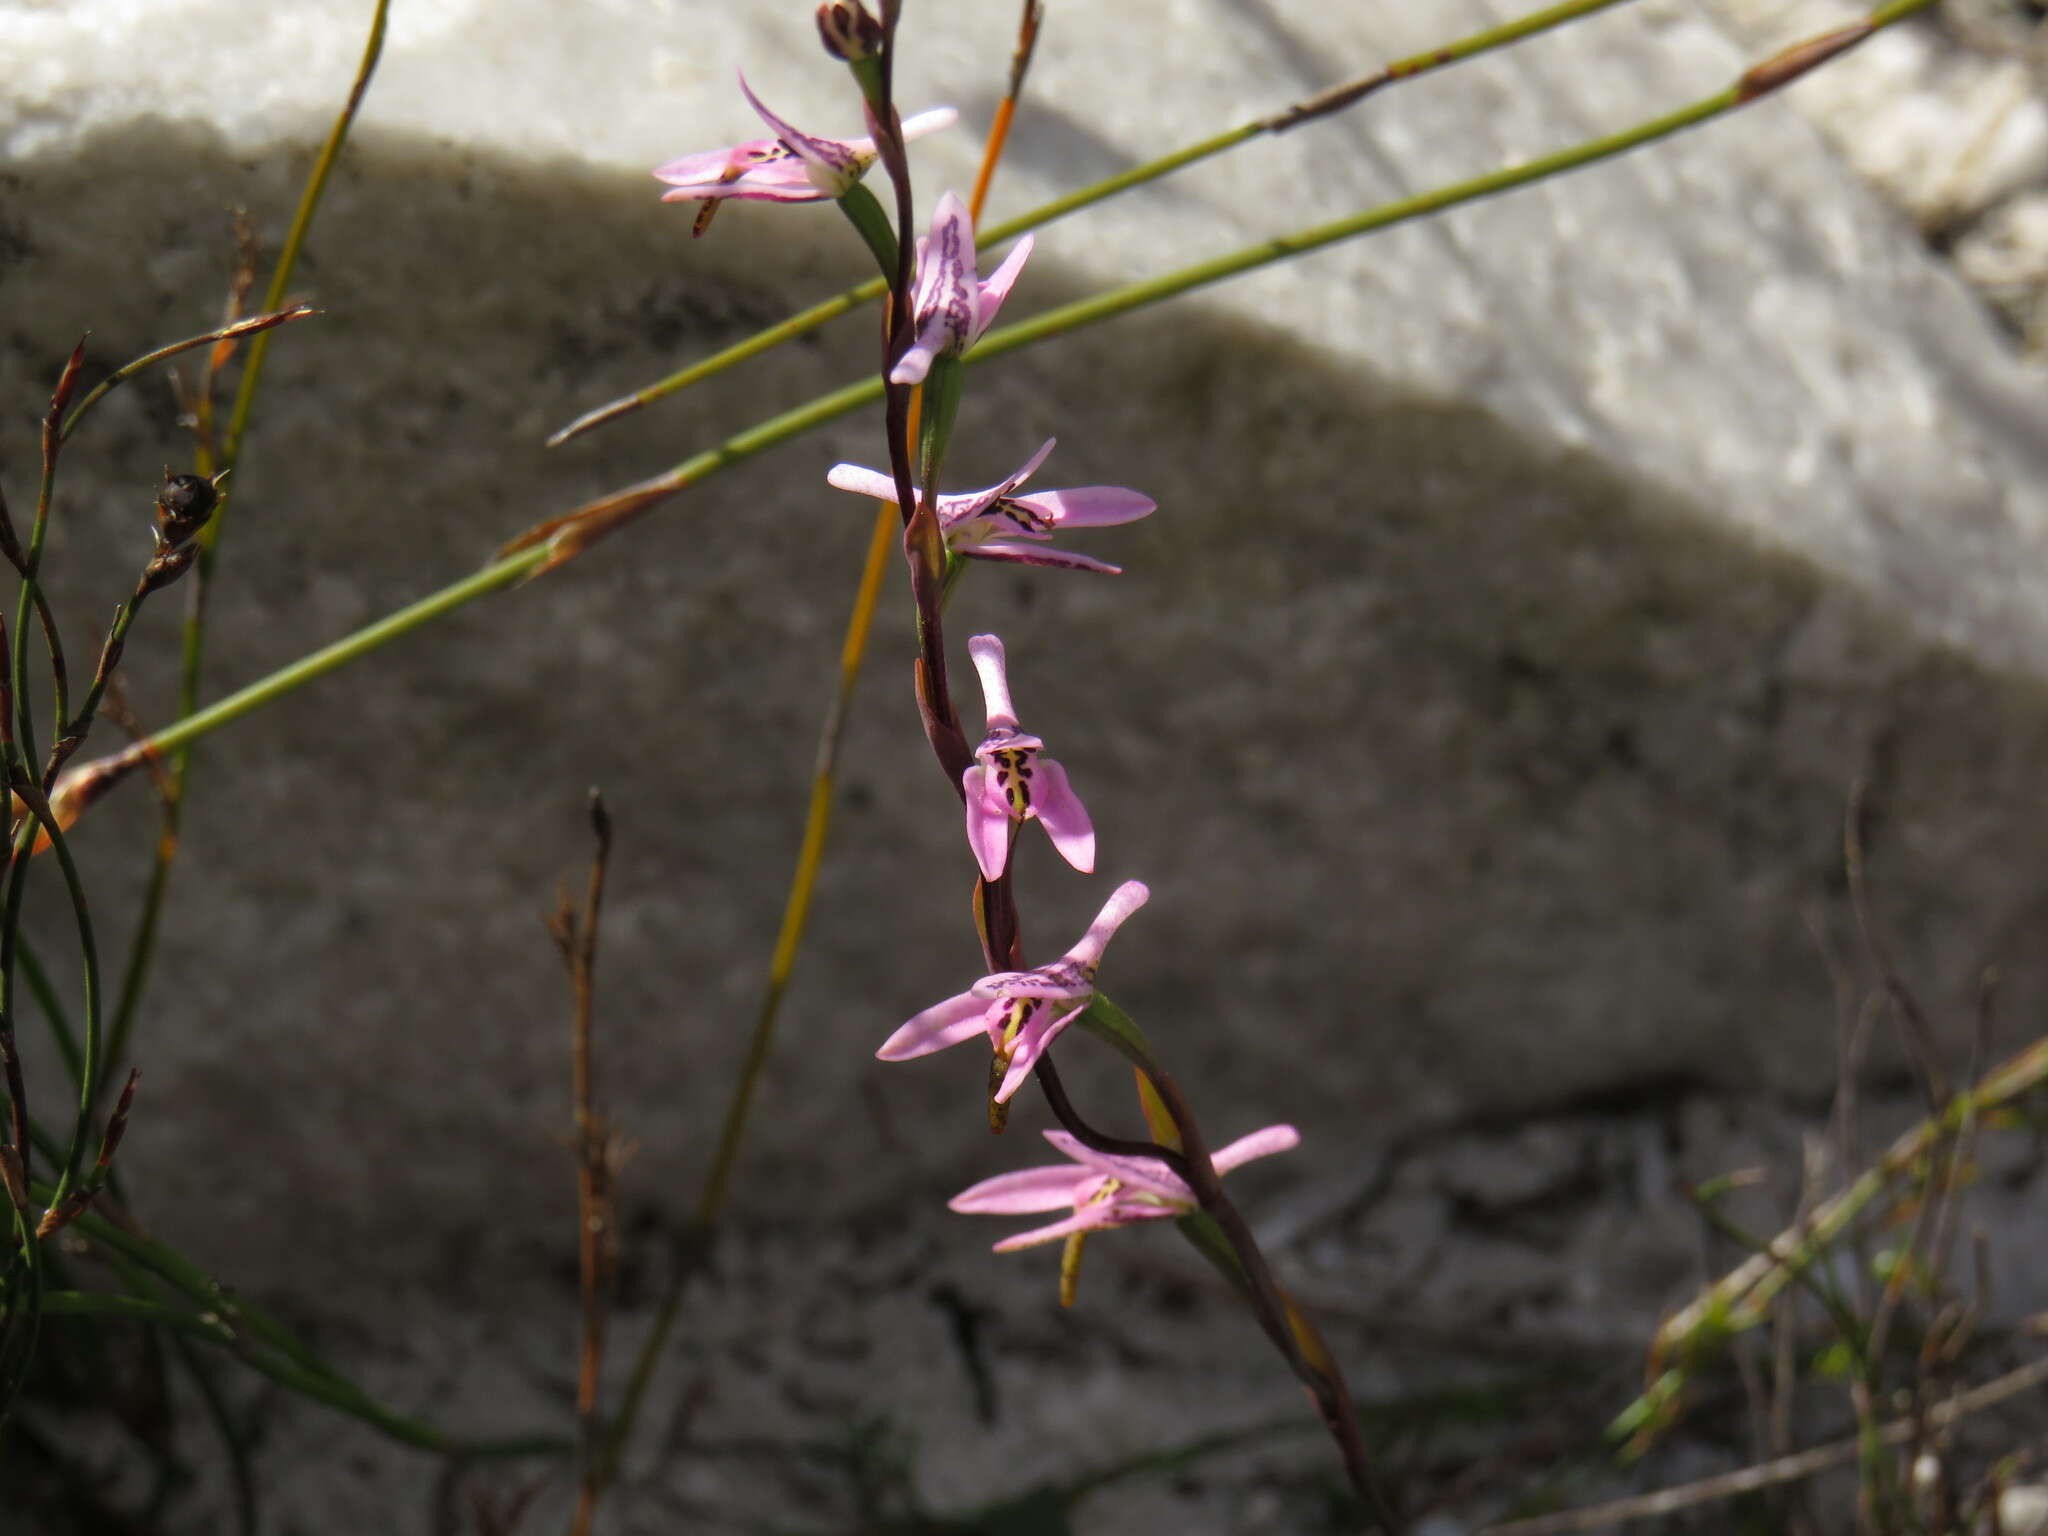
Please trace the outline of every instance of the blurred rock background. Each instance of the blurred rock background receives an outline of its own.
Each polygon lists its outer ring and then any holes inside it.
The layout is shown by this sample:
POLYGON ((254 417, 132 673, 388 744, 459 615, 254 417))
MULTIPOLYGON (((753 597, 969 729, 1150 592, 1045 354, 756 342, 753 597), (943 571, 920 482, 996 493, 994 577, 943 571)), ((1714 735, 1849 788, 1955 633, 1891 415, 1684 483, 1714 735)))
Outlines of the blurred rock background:
MULTIPOLYGON (((1998 966, 2002 1051, 2041 1017, 2048 461, 2039 343, 2044 157, 2037 17, 1960 4, 1886 34, 1780 99, 1620 162, 1348 246, 1018 357, 975 377, 953 458, 959 484, 987 484, 1057 433, 1042 484, 1131 483, 1162 503, 1150 522, 1087 539, 1124 578, 973 572, 953 632, 1002 631, 1023 716, 1065 760, 1104 834, 1100 880, 1076 880, 1027 843, 1023 898, 1034 956, 1063 949, 1115 879, 1143 876, 1156 895, 1111 948, 1103 982, 1160 1040, 1220 1137, 1288 1118, 1308 1146, 1245 1184, 1371 1400, 1479 1381, 1583 1382, 1586 1429, 1626 1398, 1642 1340, 1713 1261, 1672 1185, 1760 1152, 1782 1217, 1836 1076, 1839 987, 1859 987, 1840 867, 1844 803, 1865 782, 1876 906, 1957 1072, 1970 1056, 1981 976, 1998 966)), ((600 985, 604 1098, 634 1139, 619 1359, 646 1325, 704 1171, 768 956, 868 511, 822 486, 832 461, 877 458, 876 423, 853 418, 706 485, 547 580, 473 607, 203 744, 154 1000, 136 1040, 146 1090, 126 1156, 148 1225, 288 1315, 383 1396, 477 1434, 560 1423, 573 1369, 566 988, 538 916, 584 859, 583 790, 603 785, 620 826, 600 985)), ((300 271, 325 316, 278 337, 213 602, 214 691, 251 679, 472 569, 506 536, 870 367, 871 332, 856 320, 562 450, 539 446, 553 427, 850 281, 862 254, 828 210, 729 207, 700 243, 645 168, 758 132, 731 72, 800 124, 851 133, 856 117, 800 6, 400 4, 385 60, 300 271)), ((836 838, 715 1279, 696 1287, 618 1512, 622 1529, 860 1528, 863 1496, 961 1511, 1202 1433, 1299 1411, 1255 1334, 1160 1232, 1095 1245, 1080 1309, 1057 1311, 1049 1262, 995 1258, 943 1197, 1032 1153, 1038 1108, 991 1145, 971 1051, 884 1070, 869 1055, 894 1023, 977 973, 956 804, 918 739, 898 578, 853 726, 836 838)), ((17 510, 32 497, 38 403, 79 332, 103 368, 215 317, 241 205, 273 248, 355 61, 368 7, 1 3, 0 475, 17 510)), ((1772 47, 1841 20, 1833 5, 1645 2, 1414 84, 1044 231, 1012 315, 1622 127, 1719 88, 1772 47)), ((1504 5, 1055 5, 992 211, 998 217, 1508 14, 1504 5)), ((78 653, 141 553, 152 485, 185 448, 160 377, 111 400, 69 462, 50 565, 78 653)), ((439 1467, 295 1404, 268 1429, 281 1518, 310 1533, 426 1519, 439 1467)), ((1327 1452, 1300 1435, 1236 1463, 1111 1488, 1082 1529, 1309 1529, 1327 1452)), ((957 104, 966 129, 919 144, 921 192, 967 183, 1008 62, 1012 5, 913 12, 901 97, 957 104)), ((153 812, 132 790, 80 829, 116 956, 148 864, 153 812)), ((2036 1310, 2043 1226, 2026 1163, 1987 1191, 2005 1320, 2036 1310)), ((164 720, 176 647, 167 610, 128 653, 136 709, 164 720)), ((1913 1113, 1888 1026, 1872 1056, 1872 1133, 1913 1113)), ((1411 1475, 1431 1487, 1497 1440, 1495 1426, 1431 1438, 1411 1475)), ((1122 1075, 1067 1052, 1100 1117, 1126 1113, 1122 1075)), ((186 1497, 174 1529, 215 1529, 211 1484, 186 1497)))

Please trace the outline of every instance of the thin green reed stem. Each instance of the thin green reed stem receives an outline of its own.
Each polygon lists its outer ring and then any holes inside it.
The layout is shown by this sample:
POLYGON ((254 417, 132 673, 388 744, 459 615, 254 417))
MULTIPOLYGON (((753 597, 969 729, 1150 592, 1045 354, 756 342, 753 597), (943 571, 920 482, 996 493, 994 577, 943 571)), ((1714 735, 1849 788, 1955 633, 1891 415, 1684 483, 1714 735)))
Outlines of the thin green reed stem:
MULTIPOLYGON (((126 1052, 150 970, 175 853, 177 811, 167 799, 160 834, 135 931, 123 969, 122 978, 109 1028, 105 1057, 110 1069, 101 1073, 99 1091, 104 1092, 114 1076, 113 1065, 126 1059, 126 1052)), ((181 704, 180 715, 187 715, 192 711, 181 704)))
POLYGON ((474 600, 517 583, 540 565, 544 550, 532 550, 499 561, 309 655, 180 720, 122 754, 140 763, 150 752, 171 753, 402 636, 468 604, 474 600))
POLYGON ((988 360, 1052 337, 1122 316, 1267 265, 1513 189, 1600 161, 1664 138, 1728 112, 1745 101, 1739 85, 1624 131, 1508 168, 1244 248, 1213 259, 1091 298, 1073 302, 989 334, 967 359, 971 362, 988 360))
MULTIPOLYGON (((53 1210, 70 1192, 91 1133, 95 1078, 101 1038, 100 969, 97 942, 83 883, 64 834, 41 789, 28 781, 16 787, 30 812, 15 842, 15 871, 26 870, 39 822, 50 841, 72 904, 78 935, 83 976, 83 1034, 78 1108, 66 1156, 50 1205, 53 1210)), ((9 925, 18 924, 20 884, 10 886, 9 925)))
MULTIPOLYGON (((985 249, 1135 188, 1165 177, 1267 133, 1277 133, 1340 110, 1382 87, 1459 63, 1621 3, 1626 0, 1568 0, 1525 17, 1400 60, 1289 107, 1196 142, 979 231, 978 244, 985 249)), ((887 282, 880 276, 852 287, 746 339, 631 394, 590 411, 551 436, 547 445, 555 447, 589 430, 680 391, 820 327, 884 294, 887 282)))
MULTIPOLYGON (((43 601, 37 576, 53 499, 58 445, 46 429, 43 468, 39 484, 37 505, 29 541, 20 565, 21 583, 9 648, 9 678, 15 717, 13 747, 18 751, 24 773, 34 777, 37 754, 34 734, 33 697, 27 683, 29 614, 43 601)), ((0 1011, 5 1011, 10 1000, 0 989, 0 1011)))
MULTIPOLYGON (((1543 157, 1407 198, 1067 305, 990 333, 963 360, 971 366, 1316 249, 1519 188, 1632 151, 1732 111, 1785 84, 1832 53, 1792 69, 1779 63, 1801 51, 1795 48, 1750 71, 1728 89, 1666 115, 1543 157)), ((588 514, 631 499, 641 511, 733 464, 878 400, 882 393, 879 379, 865 378, 769 419, 689 458, 663 474, 638 483, 546 525, 553 539, 532 544, 164 729, 121 756, 138 765, 150 751, 172 752, 413 629, 572 556, 549 554, 555 542, 578 532, 588 514)), ((1894 0, 1853 29, 1854 41, 1930 6, 1934 0, 1894 0)))
MULTIPOLYGON (((267 311, 280 310, 328 182, 377 67, 385 37, 390 0, 376 0, 370 30, 348 96, 327 137, 309 175, 268 286, 263 308, 267 311)), ((251 343, 239 381, 221 456, 222 468, 237 464, 259 385, 270 339, 266 332, 251 343)), ((227 505, 221 505, 207 533, 209 552, 217 546, 227 505)))
MULTIPOLYGON (((257 1499, 249 1440, 236 1426, 233 1411, 210 1364, 201 1358, 186 1333, 171 1330, 161 1337, 154 1333, 144 1335, 160 1354, 166 1339, 198 1390, 202 1407, 220 1436, 229 1458, 238 1536, 252 1536, 257 1527, 257 1499)), ((153 1300, 160 1283, 129 1256, 112 1249, 105 1250, 128 1295, 153 1300)))
POLYGON ((71 1025, 68 1013, 57 994, 50 976, 42 964, 38 953, 24 936, 17 935, 15 956, 45 1018, 46 1024, 55 1042, 74 1087, 84 1082, 83 1060, 77 1036, 71 1025))
POLYGON ((19 1262, 18 1267, 11 1258, 4 1274, 0 1274, 0 1427, 7 1422, 16 1396, 33 1360, 45 1299, 42 1249, 30 1225, 29 1212, 9 1205, 19 1262))
POLYGON ((1385 86, 1466 61, 1619 4, 1625 0, 1568 0, 1470 35, 1455 42, 1390 63, 1378 72, 1327 90, 1262 122, 1261 126, 1276 132, 1339 110, 1385 86))
POLYGON ((58 435, 59 443, 67 442, 90 411, 111 391, 160 362, 201 346, 265 332, 277 326, 319 313, 309 305, 296 305, 287 310, 273 310, 222 325, 159 347, 126 363, 104 378, 64 415, 58 435))
MULTIPOLYGON (((191 777, 190 747, 178 749, 171 763, 162 834, 158 839, 138 921, 123 969, 121 986, 109 1033, 105 1080, 110 1083, 123 1061, 151 968, 173 861, 178 851, 183 802, 191 777)), ((274 312, 281 308, 324 192, 380 60, 387 27, 389 0, 375 0, 371 25, 350 91, 309 173, 266 292, 264 310, 274 312)), ((207 592, 214 575, 223 524, 234 497, 225 496, 206 530, 181 632, 178 713, 182 720, 198 711, 206 643, 207 592)), ((267 357, 270 336, 266 330, 250 343, 230 413, 218 467, 231 470, 238 463, 267 357)))
MULTIPOLYGON (((126 1230, 88 1209, 71 1223, 78 1232, 159 1278, 195 1305, 192 1312, 164 1309, 203 1320, 213 1341, 234 1344, 238 1357, 270 1377, 369 1423, 404 1443, 453 1454, 478 1455, 568 1454, 573 1442, 560 1437, 527 1437, 495 1442, 469 1442, 416 1422, 383 1405, 328 1366, 299 1339, 264 1310, 220 1286, 213 1277, 168 1246, 126 1230)), ((74 1302, 56 1309, 113 1315, 117 1309, 149 1298, 113 1297, 87 1304, 74 1302)), ((52 1191, 39 1184, 31 1189, 38 1199, 47 1200, 52 1191)))
POLYGON ((538 1435, 488 1440, 463 1440, 381 1405, 347 1383, 254 1349, 217 1315, 187 1311, 147 1298, 124 1294, 68 1291, 45 1294, 42 1307, 46 1315, 115 1318, 178 1331, 232 1350, 243 1363, 300 1396, 319 1401, 376 1428, 392 1439, 421 1450, 465 1458, 557 1457, 568 1454, 572 1443, 558 1436, 538 1435))

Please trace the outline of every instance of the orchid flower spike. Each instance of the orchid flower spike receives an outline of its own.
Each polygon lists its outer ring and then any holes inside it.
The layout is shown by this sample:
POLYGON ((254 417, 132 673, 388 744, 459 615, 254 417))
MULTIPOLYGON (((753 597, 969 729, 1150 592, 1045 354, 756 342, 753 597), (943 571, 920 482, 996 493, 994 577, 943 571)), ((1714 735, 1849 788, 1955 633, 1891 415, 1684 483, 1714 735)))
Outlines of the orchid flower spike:
MULTIPOLYGON (((1049 438, 1035 455, 1001 484, 978 492, 938 496, 938 522, 948 550, 958 556, 1119 575, 1121 568, 1083 555, 1042 546, 1063 528, 1113 526, 1138 520, 1156 511, 1157 502, 1131 489, 1102 486, 1013 494, 1042 464, 1057 442, 1049 438)), ((833 487, 894 504, 897 499, 894 478, 877 470, 842 462, 827 473, 833 487)))
POLYGON ((975 753, 976 762, 963 772, 967 837, 986 880, 999 880, 1005 868, 1015 830, 1027 819, 1038 818, 1063 858, 1076 870, 1088 874, 1094 869, 1095 836, 1091 821, 1060 763, 1042 755, 1043 741, 1022 731, 1013 712, 1007 683, 1005 650, 999 637, 987 634, 971 637, 968 649, 981 680, 987 707, 988 731, 975 753))
MULTIPOLYGON (((1157 1158, 1108 1155, 1087 1148, 1068 1132, 1049 1129, 1042 1134, 1072 1162, 1002 1174, 976 1184, 948 1202, 953 1211, 972 1214, 1017 1215, 1071 1208, 1071 1214, 1050 1224, 1007 1237, 994 1245, 995 1252, 1010 1252, 1095 1230, 1184 1215, 1198 1204, 1190 1187, 1157 1158)), ((1292 1125, 1275 1124, 1250 1134, 1216 1151, 1211 1164, 1219 1176, 1255 1159, 1295 1148, 1300 1135, 1292 1125)))
POLYGON ((1006 1074, 993 1100, 1005 1104, 1029 1075, 1035 1062, 1093 998, 1096 968, 1106 944, 1118 927, 1149 898, 1149 889, 1139 881, 1127 881, 1114 892, 1082 939, 1060 959, 1033 971, 990 974, 966 991, 920 1012, 895 1031, 876 1054, 883 1061, 899 1061, 924 1056, 986 1033, 999 1061, 1007 1062, 1006 1074))
POLYGON ((975 235, 968 208, 950 191, 942 195, 935 208, 930 235, 919 241, 912 299, 914 342, 889 375, 891 383, 920 384, 939 355, 962 355, 991 325, 1032 249, 1035 237, 1026 234, 986 281, 977 281, 975 235))
MULTIPOLYGON (((752 92, 741 75, 740 89, 773 135, 728 148, 689 155, 655 168, 653 176, 671 186, 661 200, 703 202, 695 232, 702 234, 718 201, 731 198, 791 203, 837 199, 857 183, 878 156, 872 137, 838 140, 808 136, 770 111, 752 92)), ((913 116, 902 123, 905 140, 951 125, 957 115, 952 108, 938 108, 913 116)))

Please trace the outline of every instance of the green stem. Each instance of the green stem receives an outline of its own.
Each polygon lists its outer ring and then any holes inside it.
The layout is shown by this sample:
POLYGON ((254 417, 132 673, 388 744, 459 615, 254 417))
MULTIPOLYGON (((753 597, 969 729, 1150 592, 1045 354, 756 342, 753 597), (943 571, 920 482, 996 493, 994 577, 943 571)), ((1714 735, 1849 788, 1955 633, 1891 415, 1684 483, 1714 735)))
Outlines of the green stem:
POLYGON ((40 1008, 74 1086, 83 1082, 83 1060, 75 1031, 71 1027, 68 1012, 58 997, 54 986, 37 953, 25 936, 18 935, 16 941, 16 957, 40 1008))
POLYGON ((1257 244, 1164 275, 1067 304, 991 333, 967 356, 970 363, 988 360, 1067 332, 1103 322, 1289 258, 1511 190, 1625 153, 1723 115, 1746 102, 1739 84, 1672 112, 1627 129, 1542 157, 1257 244))
POLYGON ((124 1294, 68 1291, 47 1293, 42 1300, 45 1315, 122 1319, 178 1331, 229 1349, 248 1366, 297 1394, 329 1405, 382 1431, 396 1441, 425 1451, 470 1458, 507 1458, 567 1455, 573 1444, 562 1437, 540 1435, 476 1441, 459 1439, 379 1404, 348 1383, 254 1349, 218 1315, 192 1312, 147 1298, 124 1294))
MULTIPOLYGON (((238 1536, 252 1536, 257 1527, 257 1500, 249 1439, 236 1425, 233 1410, 211 1366, 202 1358, 185 1331, 170 1330, 165 1336, 200 1396, 202 1407, 222 1440, 229 1458, 238 1536)), ((160 1283, 126 1255, 109 1249, 107 1254, 129 1295, 147 1298, 160 1283)), ((158 1347, 155 1369, 161 1374, 161 1345, 157 1334, 144 1335, 158 1347)))
MULTIPOLYGON (((274 312, 280 310, 330 176, 379 62, 387 25, 389 0, 376 0, 365 47, 344 106, 331 127, 306 182, 266 292, 263 309, 274 312)), ((221 466, 231 468, 237 463, 265 363, 270 336, 266 332, 251 343, 241 374, 221 456, 221 466)), ((209 552, 216 546, 227 507, 222 504, 206 534, 209 552)))
POLYGON ((495 563, 311 654, 170 725, 148 741, 124 752, 139 766, 151 752, 168 753, 181 750, 195 740, 254 711, 424 625, 462 607, 476 599, 515 584, 541 563, 542 550, 533 550, 495 563))
MULTIPOLYGON (((83 1032, 77 1112, 66 1157, 49 1206, 56 1209, 70 1192, 90 1137, 101 1032, 100 970, 96 938, 82 880, 64 834, 41 789, 25 776, 14 787, 31 812, 16 839, 14 861, 17 878, 27 867, 39 822, 51 842, 72 904, 79 942, 83 977, 83 1032)), ((20 882, 18 878, 10 883, 7 919, 11 927, 18 923, 20 882)), ((0 983, 11 974, 12 949, 9 945, 8 965, 0 968, 0 983)))
POLYGON ((159 839, 159 850, 153 861, 137 925, 124 968, 116 1005, 110 1022, 105 1057, 109 1069, 101 1074, 102 1089, 112 1080, 120 1064, 126 1059, 128 1044, 146 984, 158 934, 173 858, 161 845, 176 838, 175 812, 166 808, 166 825, 159 839))
POLYGON ((32 1365, 46 1298, 41 1245, 30 1226, 29 1213, 9 1204, 16 1249, 21 1261, 18 1281, 13 1259, 0 1275, 0 1426, 6 1425, 15 1398, 32 1365))
POLYGON ((865 242, 882 272, 887 273, 896 268, 898 257, 898 245, 894 231, 881 205, 865 187, 855 183, 837 201, 837 205, 865 242))
MULTIPOLYGON (((568 1454, 574 1443, 561 1437, 528 1437, 498 1442, 466 1442, 414 1421, 380 1404, 335 1371, 269 1313, 224 1288, 205 1271, 165 1245, 127 1230, 88 1208, 72 1221, 73 1230, 141 1266, 194 1304, 193 1312, 134 1297, 113 1297, 88 1303, 74 1302, 52 1309, 120 1316, 119 1308, 141 1303, 174 1315, 146 1317, 235 1346, 238 1356, 273 1379, 374 1425, 400 1441, 426 1449, 464 1455, 568 1454)), ((37 1184, 31 1191, 47 1204, 53 1191, 37 1184)))
MULTIPOLYGON (((1220 154, 1263 134, 1283 132, 1306 121, 1339 111, 1381 87, 1451 65, 1623 2, 1619 0, 1568 0, 1516 21, 1491 28, 1448 45, 1404 58, 1283 110, 1229 129, 1087 186, 979 232, 977 243, 983 250, 1220 154)), ((624 397, 590 411, 551 436, 547 446, 557 446, 589 430, 680 391, 809 332, 883 295, 888 282, 878 277, 852 287, 734 345, 624 397)))
POLYGON ((112 390, 157 363, 200 346, 267 332, 272 328, 319 313, 309 305, 296 305, 285 311, 272 306, 268 312, 237 321, 161 346, 126 363, 102 380, 64 415, 58 437, 59 442, 68 441, 91 409, 112 390))
MULTIPOLYGON (((109 1079, 119 1069, 147 983, 172 864, 176 855, 182 808, 191 773, 190 749, 181 747, 172 754, 163 835, 159 838, 137 926, 123 970, 121 991, 110 1034, 109 1079)), ((380 60, 388 20, 389 0, 375 0, 371 25, 350 90, 309 173, 267 289, 264 309, 279 312, 331 174, 380 60)), ((206 595, 214 575, 220 534, 233 497, 224 497, 205 531, 181 635, 179 717, 186 720, 197 712, 205 652, 206 595)), ((266 360, 270 337, 266 328, 249 345, 226 429, 219 467, 230 470, 238 463, 266 360)))
POLYGON ((1568 0, 1470 35, 1453 43, 1396 60, 1378 72, 1330 89, 1262 122, 1262 126, 1276 133, 1342 109, 1386 86, 1482 55, 1616 5, 1623 0, 1568 0))

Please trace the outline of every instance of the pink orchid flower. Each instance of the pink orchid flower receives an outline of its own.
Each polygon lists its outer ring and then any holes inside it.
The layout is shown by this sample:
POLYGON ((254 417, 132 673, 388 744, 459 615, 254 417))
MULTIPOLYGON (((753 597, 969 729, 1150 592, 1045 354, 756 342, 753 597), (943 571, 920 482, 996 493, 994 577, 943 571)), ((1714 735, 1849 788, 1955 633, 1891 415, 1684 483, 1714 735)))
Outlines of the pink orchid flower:
POLYGON ((1114 892, 1082 939, 1059 960, 1032 971, 988 974, 966 991, 920 1012, 895 1031, 876 1054, 885 1062, 913 1059, 959 1044, 985 1031, 999 1058, 1008 1062, 1005 1078, 993 1098, 1005 1104, 1027 1078, 1037 1059, 1093 998, 1096 967, 1107 942, 1119 926, 1150 897, 1143 882, 1128 881, 1114 892))
MULTIPOLYGON (((960 1213, 1005 1215, 1028 1214, 1071 1208, 1070 1215, 1050 1224, 1008 1237, 993 1245, 996 1252, 1011 1252, 1094 1230, 1183 1215, 1197 1207, 1192 1189, 1162 1162, 1154 1158, 1107 1155, 1087 1148, 1068 1132, 1048 1129, 1043 1134, 1071 1163, 1021 1170, 986 1179, 951 1199, 949 1208, 960 1213)), ((1274 1124, 1245 1136, 1214 1153, 1211 1164, 1219 1175, 1258 1158, 1295 1148, 1301 1136, 1292 1125, 1274 1124)))
POLYGON ((1042 754, 1043 741, 1022 732, 1014 715, 1007 684, 1005 651, 999 637, 987 634, 971 637, 968 649, 981 680, 987 707, 987 733, 975 753, 976 763, 963 772, 967 837, 986 880, 999 880, 1005 868, 1015 830, 1027 819, 1037 818, 1064 859, 1077 871, 1090 874, 1094 868, 1095 834, 1088 813, 1072 789, 1063 766, 1042 754))
MULTIPOLYGON (((1156 511, 1157 502, 1131 489, 1102 486, 1012 494, 1037 470, 1056 445, 1050 438, 1030 460, 1001 484, 973 493, 940 495, 937 499, 939 525, 949 552, 966 557, 1120 575, 1120 567, 1069 551, 1040 547, 1063 528, 1113 526, 1138 520, 1156 511)), ((828 472, 828 483, 837 488, 893 504, 897 501, 894 478, 879 471, 844 462, 828 472)))
POLYGON ((919 241, 912 297, 914 341, 889 376, 898 385, 923 382, 933 362, 941 355, 959 356, 990 327, 1033 247, 1034 237, 1026 234, 985 282, 977 280, 974 228, 966 205, 950 191, 942 195, 935 208, 930 235, 919 241))
MULTIPOLYGON (((740 89, 774 136, 722 149, 689 155, 655 168, 653 176, 671 186, 663 201, 699 201, 708 205, 697 226, 700 234, 717 201, 730 198, 792 203, 836 199, 858 182, 877 157, 876 145, 870 136, 842 141, 808 136, 775 115, 752 92, 741 75, 740 89)), ((902 123, 905 140, 951 125, 958 115, 950 108, 937 108, 914 116, 902 123)))

